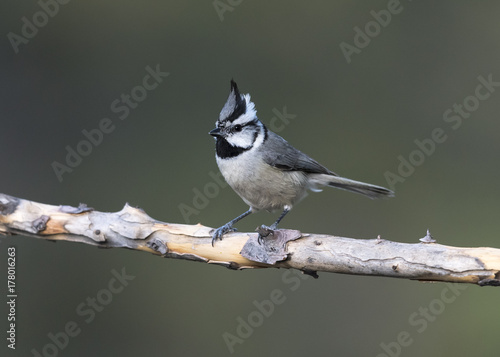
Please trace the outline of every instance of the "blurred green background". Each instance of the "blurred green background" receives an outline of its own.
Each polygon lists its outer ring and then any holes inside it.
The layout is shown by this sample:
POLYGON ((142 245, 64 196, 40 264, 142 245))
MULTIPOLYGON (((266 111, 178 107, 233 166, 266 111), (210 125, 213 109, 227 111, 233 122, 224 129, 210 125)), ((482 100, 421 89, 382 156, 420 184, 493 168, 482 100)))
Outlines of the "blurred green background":
MULTIPOLYGON (((399 156, 408 160, 418 140, 430 139, 432 130, 440 127, 448 137, 402 182, 397 182, 395 199, 376 201, 334 189, 308 196, 283 222, 281 227, 359 238, 382 238, 415 244, 428 227, 440 244, 500 247, 498 210, 500 87, 493 87, 487 100, 474 100, 479 75, 500 82, 500 3, 493 1, 366 1, 215 1, 145 1, 73 1, 46 9, 55 16, 39 14, 43 7, 35 1, 3 2, 1 14, 0 161, 0 192, 44 203, 76 205, 81 202, 102 211, 119 211, 126 201, 162 221, 220 226, 247 208, 237 195, 226 187, 187 221, 178 208, 182 204, 193 206, 194 189, 203 190, 217 171, 213 139, 208 135, 229 93, 229 80, 234 77, 243 93, 251 93, 262 122, 269 124, 278 111, 296 115, 280 132, 287 140, 340 175, 388 187, 387 172, 398 174, 399 156), (66 146, 75 149, 84 138, 82 131, 96 129, 103 118, 109 118, 115 127, 60 183, 51 165, 55 161, 65 164, 66 146), (143 83, 147 65, 171 73, 121 120, 111 104, 143 83), (471 110, 457 129, 443 119, 444 112, 465 101, 471 110), (10 32, 22 36, 23 18, 42 24, 35 35, 13 47, 10 32), (347 60, 340 44, 355 45, 355 27, 372 34, 347 60), (377 15, 386 26, 374 24, 377 15), (397 12, 387 17, 388 6, 397 12)), ((276 288, 286 299, 235 345, 233 356, 320 356, 498 356, 499 289, 472 287, 457 291, 444 284, 320 273, 320 279, 299 279, 283 270, 232 271, 216 266, 161 258, 122 249, 101 250, 85 245, 47 242, 23 237, 1 238, 0 261, 5 262, 9 246, 17 247, 18 318, 16 351, 1 345, 1 356, 33 356, 32 348, 48 356, 221 356, 232 355, 222 336, 226 333, 238 336, 238 324, 258 311, 254 303, 268 299, 276 288), (76 312, 78 306, 106 289, 114 271, 123 269, 135 277, 89 324, 76 312), (61 332, 70 320, 82 329, 61 351, 50 350, 48 334, 61 332), (403 347, 396 339, 404 331, 409 336, 403 347), (451 302, 443 302, 442 295, 457 297, 451 302), (431 309, 423 319, 422 309, 431 309)), ((277 216, 264 212, 243 220, 237 227, 243 231, 273 222, 277 216)), ((0 269, 2 297, 6 295, 6 262, 0 269)), ((5 303, 0 317, 2 330, 7 328, 5 303)))

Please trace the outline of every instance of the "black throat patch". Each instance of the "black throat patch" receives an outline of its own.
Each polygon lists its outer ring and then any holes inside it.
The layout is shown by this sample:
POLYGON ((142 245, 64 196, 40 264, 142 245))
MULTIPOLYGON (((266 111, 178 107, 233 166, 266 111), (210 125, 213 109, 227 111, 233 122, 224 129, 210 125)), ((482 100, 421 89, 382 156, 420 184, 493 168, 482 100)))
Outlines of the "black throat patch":
POLYGON ((230 144, 226 139, 222 137, 218 137, 216 141, 216 153, 219 158, 223 159, 235 157, 246 151, 247 151, 253 146, 251 146, 247 148, 237 147, 230 144))

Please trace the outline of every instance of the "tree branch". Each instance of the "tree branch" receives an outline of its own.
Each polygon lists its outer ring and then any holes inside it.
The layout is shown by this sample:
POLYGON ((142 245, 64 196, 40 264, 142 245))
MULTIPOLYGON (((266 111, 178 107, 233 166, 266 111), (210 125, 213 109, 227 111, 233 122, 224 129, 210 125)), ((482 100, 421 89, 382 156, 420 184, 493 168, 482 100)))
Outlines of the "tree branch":
POLYGON ((462 248, 430 243, 419 243, 413 244, 393 242, 380 239, 356 239, 314 234, 305 234, 291 230, 278 230, 271 233, 262 245, 257 244, 257 233, 237 233, 227 234, 222 241, 217 241, 214 248, 211 244, 211 228, 200 225, 169 224, 152 219, 143 210, 126 205, 121 211, 113 213, 98 212, 82 203, 79 207, 47 205, 0 194, 0 235, 14 235, 19 234, 49 240, 78 242, 106 248, 120 247, 143 251, 169 258, 185 259, 221 265, 233 269, 260 268, 294 268, 315 276, 317 271, 362 275, 393 277, 417 280, 455 282, 494 286, 500 286, 500 249, 490 248, 462 248))

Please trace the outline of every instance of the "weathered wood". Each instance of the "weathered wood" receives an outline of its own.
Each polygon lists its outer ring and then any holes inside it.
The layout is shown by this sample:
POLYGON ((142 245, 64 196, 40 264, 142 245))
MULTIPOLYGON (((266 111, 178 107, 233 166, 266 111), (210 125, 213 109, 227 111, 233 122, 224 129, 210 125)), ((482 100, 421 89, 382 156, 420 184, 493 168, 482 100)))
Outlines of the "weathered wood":
MULTIPOLYGON (((259 246, 256 233, 228 233, 222 241, 217 241, 214 248, 211 244, 211 228, 200 225, 169 224, 152 219, 143 210, 126 205, 121 211, 113 213, 99 212, 80 203, 80 207, 47 205, 0 194, 0 235, 23 235, 55 241, 61 240, 83 243, 101 247, 120 247, 143 251, 169 258, 177 258, 222 265, 232 269, 261 268, 294 268, 315 276, 318 271, 348 274, 393 277, 417 280, 454 282, 494 286, 500 286, 500 249, 490 248, 461 248, 432 243, 400 243, 379 239, 356 239, 314 234, 305 234, 290 230, 277 230, 265 239, 265 243, 259 246)), ((429 236, 423 242, 432 242, 429 236)))

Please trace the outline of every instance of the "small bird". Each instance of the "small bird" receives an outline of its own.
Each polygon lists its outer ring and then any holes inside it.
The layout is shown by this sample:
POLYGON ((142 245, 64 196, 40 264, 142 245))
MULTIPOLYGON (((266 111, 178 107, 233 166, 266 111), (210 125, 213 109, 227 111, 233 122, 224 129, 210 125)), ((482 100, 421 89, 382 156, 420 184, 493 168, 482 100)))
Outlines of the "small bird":
MULTIPOLYGON (((282 215, 269 227, 262 225, 261 227, 270 231, 276 230, 279 223, 295 204, 304 198, 308 190, 319 192, 323 186, 330 186, 365 195, 371 198, 391 197, 395 194, 386 188, 341 177, 320 164, 288 143, 285 139, 271 131, 257 118, 255 106, 249 94, 241 95, 236 83, 231 79, 231 91, 216 123, 216 128, 210 131, 216 142, 216 161, 221 172, 227 182, 250 208, 245 212, 212 232, 212 245, 225 234, 234 230, 233 225, 250 214, 262 210, 273 211, 280 210, 282 215)), ((263 238, 259 232, 258 242, 262 243, 263 238)))

